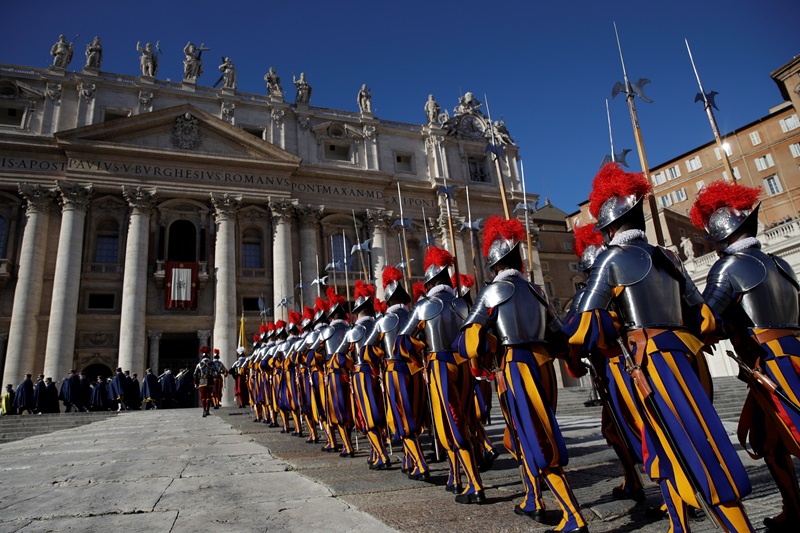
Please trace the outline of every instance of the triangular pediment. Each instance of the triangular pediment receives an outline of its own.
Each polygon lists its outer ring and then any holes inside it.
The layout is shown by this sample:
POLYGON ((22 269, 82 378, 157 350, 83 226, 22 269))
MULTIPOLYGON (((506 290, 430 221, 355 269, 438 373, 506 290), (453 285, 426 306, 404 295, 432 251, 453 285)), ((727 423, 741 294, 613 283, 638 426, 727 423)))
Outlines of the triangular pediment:
POLYGON ((197 159, 220 159, 254 163, 269 164, 293 170, 299 166, 301 158, 228 123, 213 115, 189 104, 182 105, 56 133, 55 136, 59 146, 70 152, 82 152, 87 151, 125 156, 192 160, 197 159))

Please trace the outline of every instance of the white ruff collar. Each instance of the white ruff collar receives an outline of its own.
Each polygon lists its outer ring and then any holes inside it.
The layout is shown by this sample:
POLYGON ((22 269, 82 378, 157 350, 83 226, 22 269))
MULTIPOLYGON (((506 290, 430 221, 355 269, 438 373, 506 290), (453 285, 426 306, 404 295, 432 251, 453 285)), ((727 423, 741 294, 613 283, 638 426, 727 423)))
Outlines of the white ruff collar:
POLYGON ((455 297, 455 291, 453 288, 446 285, 438 285, 431 289, 427 294, 428 297, 431 298, 435 296, 441 292, 446 292, 455 297))
POLYGON ((369 316, 365 316, 358 319, 357 318, 356 324, 361 324, 365 322, 370 320, 374 320, 374 317, 369 316))
POLYGON ((645 232, 641 230, 635 229, 627 230, 618 233, 614 236, 609 245, 617 245, 626 244, 631 242, 635 240, 643 240, 646 244, 647 238, 645 232))
POLYGON ((336 319, 329 323, 330 326, 343 325, 349 325, 348 322, 342 319, 336 319))
POLYGON ((753 237, 748 237, 741 240, 735 242, 724 249, 723 253, 730 255, 744 250, 753 247, 757 248, 761 248, 761 242, 757 238, 753 237))
POLYGON ((395 304, 391 306, 386 310, 386 314, 393 313, 395 313, 399 311, 404 308, 405 308, 405 304, 395 304))
POLYGON ((502 271, 498 273, 495 277, 495 281, 502 281, 512 277, 517 276, 521 278, 523 277, 522 273, 518 270, 509 268, 502 271))

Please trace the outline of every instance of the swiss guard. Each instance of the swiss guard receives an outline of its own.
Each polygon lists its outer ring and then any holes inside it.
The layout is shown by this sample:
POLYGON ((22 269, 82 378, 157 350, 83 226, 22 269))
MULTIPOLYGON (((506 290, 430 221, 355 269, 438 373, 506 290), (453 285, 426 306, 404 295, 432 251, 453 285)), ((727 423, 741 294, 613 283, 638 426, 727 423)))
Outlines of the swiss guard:
POLYGON ((327 317, 331 321, 326 327, 320 330, 320 337, 325 346, 326 356, 326 407, 329 423, 338 433, 342 441, 341 457, 354 457, 355 453, 353 448, 351 436, 354 425, 354 418, 353 405, 349 383, 349 373, 354 363, 346 349, 345 336, 349 328, 347 320, 347 314, 344 307, 345 298, 337 294, 332 286, 327 288, 328 303, 327 317))
POLYGON ((525 237, 525 231, 518 219, 505 220, 493 215, 485 224, 483 252, 494 280, 478 294, 476 303, 462 327, 463 335, 460 340, 461 352, 469 358, 472 374, 479 378, 494 378, 487 368, 497 371, 498 391, 511 439, 510 451, 520 461, 526 497, 514 511, 542 522, 547 517, 538 480, 543 479, 556 497, 563 514, 556 531, 587 531, 578 503, 562 469, 567 463, 567 449, 552 408, 552 358, 546 345, 545 336, 561 335, 549 311, 549 305, 540 288, 529 283, 522 275, 523 265, 519 244, 525 237))
POLYGON ((404 358, 427 369, 430 386, 431 401, 438 440, 447 452, 450 468, 446 490, 458 493, 454 501, 461 504, 482 503, 486 500, 478 466, 468 421, 474 395, 473 377, 468 368, 467 359, 463 357, 453 348, 461 325, 468 314, 467 303, 455 294, 448 269, 454 264, 454 257, 446 250, 431 246, 426 254, 424 280, 427 295, 420 298, 406 325, 401 330, 397 340, 398 346, 404 358), (460 483, 460 468, 464 471, 467 483, 465 487, 460 483))
POLYGON ((636 406, 643 421, 643 457, 646 472, 660 485, 670 520, 670 531, 689 531, 687 505, 702 508, 728 532, 752 531, 752 526, 739 500, 752 490, 745 470, 697 374, 697 359, 702 357, 703 342, 697 338, 712 335, 716 329, 715 317, 685 273, 678 258, 666 249, 649 244, 646 239, 643 200, 653 189, 642 174, 625 172, 614 162, 601 168, 594 180, 590 200, 590 212, 597 220, 596 228, 603 233, 609 248, 597 257, 575 315, 565 329, 571 343, 589 351, 610 348, 618 337, 611 310, 617 313, 627 369, 635 379, 636 406))
POLYGON ((710 307, 724 319, 725 330, 735 349, 749 383, 749 392, 741 414, 738 435, 745 450, 747 437, 754 452, 749 452, 754 459, 763 457, 782 497, 784 510, 779 516, 764 518, 768 531, 796 531, 800 525, 800 492, 792 458, 800 456, 800 349, 798 319, 798 282, 795 273, 785 260, 763 252, 757 234, 760 189, 717 181, 701 190, 690 213, 693 223, 708 233, 708 238, 719 246, 722 255, 709 271, 703 296, 710 307))

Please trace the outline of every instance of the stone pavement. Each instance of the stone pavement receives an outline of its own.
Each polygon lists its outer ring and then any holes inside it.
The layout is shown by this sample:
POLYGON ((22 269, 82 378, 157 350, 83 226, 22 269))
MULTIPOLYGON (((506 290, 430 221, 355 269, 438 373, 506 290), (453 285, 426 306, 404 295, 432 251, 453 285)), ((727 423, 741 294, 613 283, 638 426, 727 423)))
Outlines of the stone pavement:
MULTIPOLYGON (((443 487, 447 470, 444 463, 433 464, 431 483, 408 480, 396 466, 387 472, 368 471, 363 437, 355 459, 320 452, 321 444, 314 445, 253 422, 250 409, 223 408, 202 419, 199 409, 129 412, 97 423, 0 445, 0 533, 11 532, 123 530, 178 532, 189 531, 239 532, 262 531, 468 531, 541 531, 548 527, 512 513, 513 507, 522 498, 517 465, 503 449, 492 471, 483 474, 488 502, 484 505, 458 505, 443 487)), ((591 531, 666 531, 668 522, 648 522, 643 507, 610 499, 610 490, 620 482, 621 470, 599 433, 599 422, 594 417, 560 417, 571 457, 567 473, 591 531)), ((764 517, 779 513, 780 501, 764 465, 751 459, 741 452, 755 489, 744 503, 758 530, 764 517)), ((657 486, 647 483, 648 504, 656 505, 659 499, 657 486)), ((500 444, 502 428, 497 421, 488 427, 492 440, 500 444)), ((692 522, 693 531, 712 531, 710 522, 704 520, 692 522)), ((549 510, 558 508, 549 492, 544 494, 549 510)), ((554 526, 560 514, 551 510, 554 526)), ((726 422, 732 436, 736 425, 726 422)))

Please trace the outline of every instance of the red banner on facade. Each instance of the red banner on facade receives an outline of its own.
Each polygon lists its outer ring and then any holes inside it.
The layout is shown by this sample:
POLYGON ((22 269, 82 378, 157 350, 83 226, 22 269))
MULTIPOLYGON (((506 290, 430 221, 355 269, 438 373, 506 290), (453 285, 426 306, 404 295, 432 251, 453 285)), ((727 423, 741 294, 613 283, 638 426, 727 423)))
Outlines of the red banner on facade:
POLYGON ((172 262, 167 262, 165 265, 165 303, 167 309, 172 309, 181 308, 192 309, 196 308, 197 298, 198 268, 197 263, 172 262))

